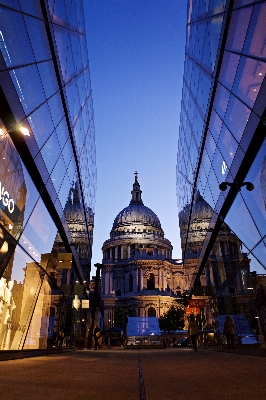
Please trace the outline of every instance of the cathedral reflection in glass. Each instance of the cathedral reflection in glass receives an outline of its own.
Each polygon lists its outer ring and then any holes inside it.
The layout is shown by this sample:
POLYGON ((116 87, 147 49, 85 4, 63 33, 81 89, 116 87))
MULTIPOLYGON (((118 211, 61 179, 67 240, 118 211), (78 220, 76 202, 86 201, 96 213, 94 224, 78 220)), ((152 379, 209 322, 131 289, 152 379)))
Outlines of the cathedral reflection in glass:
POLYGON ((190 285, 191 293, 200 293, 199 286, 207 285, 215 287, 217 295, 224 298, 223 313, 236 314, 245 308, 243 304, 249 296, 250 320, 255 323, 259 316, 266 338, 266 303, 263 311, 258 302, 250 306, 251 299, 257 296, 255 286, 266 286, 263 282, 266 266, 266 142, 265 134, 266 74, 266 1, 238 0, 230 1, 224 0, 196 1, 188 0, 188 12, 186 55, 184 69, 182 107, 180 121, 177 168, 177 190, 184 265, 189 271, 193 263, 194 270, 190 275, 190 285), (213 256, 218 264, 217 271, 219 278, 215 277, 214 270, 207 272, 205 266, 212 263, 213 256), (247 297, 232 305, 232 301, 227 303, 227 299, 236 297, 240 292, 247 297), (199 217, 199 200, 205 204, 203 214, 199 217), (245 181, 254 184, 254 191, 249 191, 250 186, 242 186, 245 181), (232 260, 230 271, 225 269, 225 261, 232 260), (230 184, 223 187, 218 187, 223 181, 230 184), (240 251, 237 242, 233 237, 238 238, 241 245, 240 251), (228 246, 234 242, 236 247, 228 246))
POLYGON ((82 1, 36 0, 1 1, 0 50, 0 97, 1 101, 0 118, 0 303, 0 350, 46 348, 57 329, 57 339, 63 336, 64 332, 67 303, 63 294, 64 303, 59 311, 55 302, 59 295, 58 286, 64 285, 66 296, 70 290, 72 295, 83 292, 85 282, 89 283, 94 210, 96 179, 96 170, 93 107, 82 1), (80 290, 73 290, 73 281, 80 290))

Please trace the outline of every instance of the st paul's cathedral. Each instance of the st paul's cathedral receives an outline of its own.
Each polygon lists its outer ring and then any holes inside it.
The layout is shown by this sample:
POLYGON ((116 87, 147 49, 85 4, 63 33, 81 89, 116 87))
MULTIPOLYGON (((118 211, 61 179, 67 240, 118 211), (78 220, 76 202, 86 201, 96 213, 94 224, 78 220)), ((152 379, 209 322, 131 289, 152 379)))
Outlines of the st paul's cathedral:
POLYGON ((101 284, 101 295, 103 310, 104 327, 107 329, 114 325, 114 310, 118 307, 133 309, 135 316, 154 316, 158 317, 167 311, 184 290, 183 285, 183 266, 181 260, 172 260, 172 243, 164 237, 164 233, 159 218, 150 208, 144 206, 137 174, 135 172, 135 181, 131 193, 132 197, 129 205, 116 215, 110 234, 110 239, 105 241, 102 248, 103 254, 103 264, 101 284))

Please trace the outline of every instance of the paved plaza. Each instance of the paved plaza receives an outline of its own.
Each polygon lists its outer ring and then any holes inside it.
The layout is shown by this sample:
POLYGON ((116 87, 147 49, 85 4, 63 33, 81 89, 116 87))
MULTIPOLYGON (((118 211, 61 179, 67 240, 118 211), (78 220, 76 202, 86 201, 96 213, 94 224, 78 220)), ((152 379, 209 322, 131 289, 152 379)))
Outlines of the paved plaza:
POLYGON ((147 400, 177 400, 181 399, 196 400, 229 400, 233 399, 256 400, 266 398, 266 357, 222 352, 200 349, 196 352, 186 348, 182 349, 168 348, 170 349, 134 350, 116 349, 86 350, 66 352, 60 354, 5 361, 0 362, 1 373, 0 384, 0 400, 29 400, 33 399, 66 400, 74 399, 81 400, 93 399, 98 400, 139 400, 139 355, 141 360, 147 400))

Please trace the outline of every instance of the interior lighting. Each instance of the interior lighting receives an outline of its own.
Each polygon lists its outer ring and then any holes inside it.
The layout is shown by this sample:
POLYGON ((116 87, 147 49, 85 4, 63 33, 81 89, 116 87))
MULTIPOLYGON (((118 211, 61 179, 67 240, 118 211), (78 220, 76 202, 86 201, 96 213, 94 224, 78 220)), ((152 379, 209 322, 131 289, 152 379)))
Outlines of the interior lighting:
POLYGON ((260 73, 257 75, 262 76, 263 75, 262 72, 258 72, 260 73))
POLYGON ((257 316, 254 318, 259 319, 259 317, 257 316))
POLYGON ((1 245, 0 253, 6 253, 8 250, 8 244, 5 240, 2 246, 1 245))
POLYGON ((25 127, 19 127, 20 132, 25 136, 30 136, 29 130, 25 127))
POLYGON ((3 136, 5 133, 5 129, 1 128, 0 129, 0 136, 3 136))
POLYGON ((9 229, 12 230, 13 228, 13 227, 10 223, 9 225, 9 229))

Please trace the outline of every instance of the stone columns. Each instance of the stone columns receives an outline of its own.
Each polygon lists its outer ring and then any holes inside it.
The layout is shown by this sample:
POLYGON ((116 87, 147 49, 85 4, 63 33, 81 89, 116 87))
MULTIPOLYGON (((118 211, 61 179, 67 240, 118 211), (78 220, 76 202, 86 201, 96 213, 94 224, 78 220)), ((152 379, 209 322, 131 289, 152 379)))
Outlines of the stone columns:
POLYGON ((118 247, 116 244, 115 249, 115 260, 119 259, 118 258, 118 247))
POLYGON ((124 249, 123 245, 121 245, 121 260, 123 260, 123 253, 124 249))
POLYGON ((136 292, 137 292, 137 269, 135 268, 133 272, 133 291, 136 292))
POLYGON ((165 288, 165 272, 163 268, 162 273, 162 289, 164 292, 165 288))
POLYGON ((143 289, 143 281, 142 272, 142 268, 139 268, 139 291, 142 291, 143 289))
POLYGON ((138 279, 139 277, 138 275, 139 269, 140 268, 136 267, 135 272, 135 291, 138 292, 139 286, 138 281, 140 280, 138 279))
POLYGON ((128 245, 128 260, 130 257, 130 245, 128 245))

